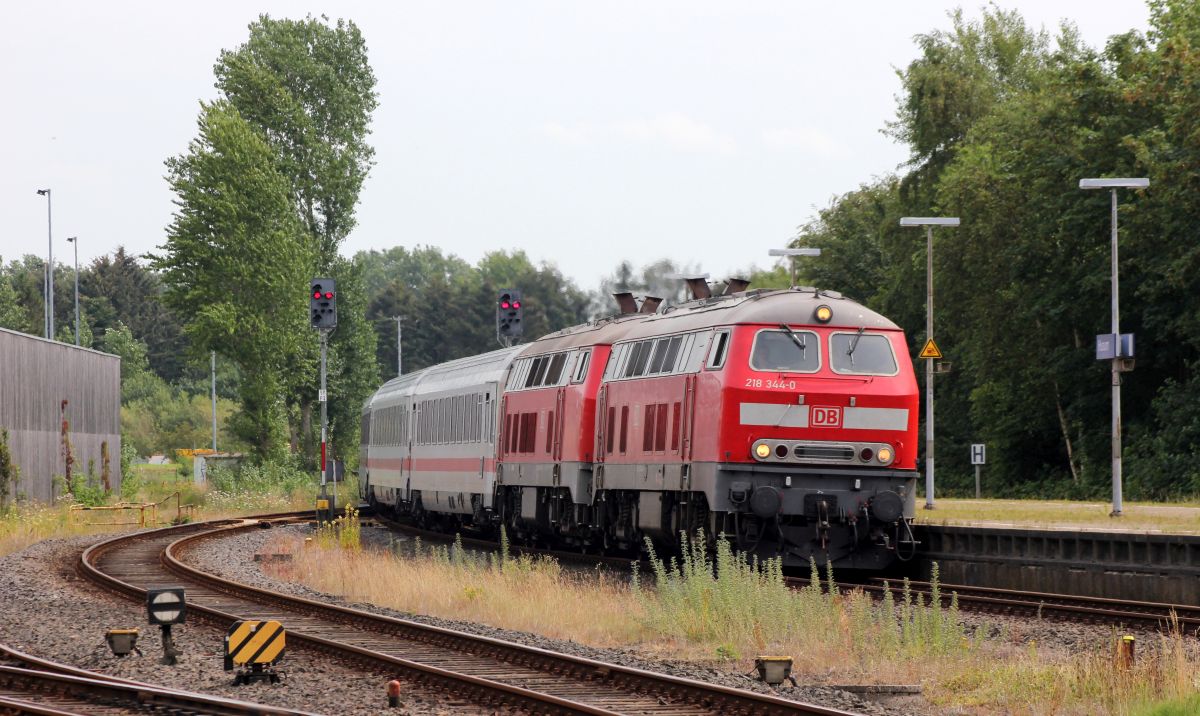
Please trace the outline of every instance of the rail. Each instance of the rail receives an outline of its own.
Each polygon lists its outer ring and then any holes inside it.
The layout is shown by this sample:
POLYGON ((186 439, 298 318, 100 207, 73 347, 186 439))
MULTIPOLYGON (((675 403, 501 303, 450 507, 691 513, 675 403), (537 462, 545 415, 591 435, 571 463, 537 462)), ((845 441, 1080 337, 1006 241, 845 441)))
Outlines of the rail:
POLYGON ((488 705, 501 704, 540 713, 603 714, 628 713, 665 713, 818 714, 826 716, 846 716, 849 712, 612 664, 277 593, 226 580, 184 564, 180 553, 206 539, 214 539, 300 517, 296 515, 275 515, 268 518, 217 521, 151 531, 106 540, 85 550, 79 566, 83 576, 131 598, 143 599, 144 589, 134 582, 181 580, 200 597, 187 596, 190 613, 224 626, 244 615, 272 615, 288 624, 290 642, 298 646, 386 670, 440 691, 451 691, 488 705), (161 565, 162 575, 146 575, 147 564, 161 565))

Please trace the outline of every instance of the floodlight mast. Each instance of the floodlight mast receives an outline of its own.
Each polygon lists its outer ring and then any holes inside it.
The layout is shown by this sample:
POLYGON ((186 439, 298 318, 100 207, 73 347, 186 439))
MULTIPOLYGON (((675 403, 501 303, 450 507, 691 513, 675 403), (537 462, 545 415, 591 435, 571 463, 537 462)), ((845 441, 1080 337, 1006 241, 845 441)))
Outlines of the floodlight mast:
MULTIPOLYGON (((926 481, 926 500, 925 509, 935 509, 935 432, 934 409, 934 364, 932 358, 926 358, 926 423, 925 427, 926 447, 925 453, 926 481)), ((957 217, 902 217, 899 223, 901 227, 914 227, 925 226, 927 235, 927 308, 926 335, 927 341, 933 340, 933 254, 932 231, 934 226, 958 227, 961 220, 957 217)))
POLYGON ((821 248, 800 247, 802 248, 771 249, 767 252, 769 256, 789 257, 790 271, 790 282, 789 287, 794 287, 796 284, 796 263, 793 257, 802 256, 815 257, 821 255, 821 248))
POLYGON ((1149 187, 1149 178, 1127 178, 1085 178, 1080 180, 1078 188, 1086 190, 1109 189, 1111 196, 1111 322, 1110 326, 1117 348, 1111 361, 1111 449, 1112 471, 1112 516, 1121 516, 1123 512, 1122 473, 1121 378, 1121 360, 1119 321, 1118 233, 1118 209, 1117 188, 1144 189, 1149 187))

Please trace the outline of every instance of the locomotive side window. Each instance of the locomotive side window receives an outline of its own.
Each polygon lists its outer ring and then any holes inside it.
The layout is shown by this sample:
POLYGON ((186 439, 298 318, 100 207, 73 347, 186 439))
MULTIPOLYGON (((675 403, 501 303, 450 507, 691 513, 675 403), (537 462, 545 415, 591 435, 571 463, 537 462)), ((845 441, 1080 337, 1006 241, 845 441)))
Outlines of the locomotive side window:
POLYGON ((710 350, 706 367, 711 370, 715 370, 721 368, 725 362, 728 346, 730 334, 728 331, 721 331, 716 334, 714 342, 710 350))
POLYGON ((889 376, 898 374, 898 366, 889 340, 885 335, 856 332, 854 333, 834 333, 830 339, 830 358, 833 371, 840 374, 889 376))
POLYGON ((554 355, 550 362, 549 368, 548 368, 544 385, 554 386, 558 385, 560 380, 567 357, 567 353, 563 352, 554 355))
POLYGON ((576 366, 572 380, 573 383, 582 383, 586 378, 589 365, 591 352, 589 351, 581 351, 577 360, 576 366))
POLYGON ((776 371, 810 373, 820 369, 820 346, 818 337, 814 333, 806 331, 762 330, 757 334, 750 358, 751 369, 762 371, 776 371))
MULTIPOLYGON (((655 342, 653 357, 650 363, 648 374, 656 374, 664 371, 664 364, 669 348, 670 338, 663 338, 655 342)), ((665 369, 670 372, 670 365, 665 369)))

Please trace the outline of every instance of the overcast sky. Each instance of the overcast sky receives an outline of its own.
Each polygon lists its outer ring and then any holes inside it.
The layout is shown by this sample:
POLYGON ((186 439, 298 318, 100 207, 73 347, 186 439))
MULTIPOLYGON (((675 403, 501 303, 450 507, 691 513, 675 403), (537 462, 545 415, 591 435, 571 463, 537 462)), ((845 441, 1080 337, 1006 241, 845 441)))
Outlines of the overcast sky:
MULTIPOLYGON (((361 196, 357 225, 342 252, 431 244, 473 261, 491 249, 524 249, 534 260, 553 263, 587 289, 625 258, 641 264, 665 256, 723 277, 729 271, 758 264, 830 199, 902 164, 906 151, 879 132, 894 112, 899 83, 894 71, 916 57, 913 35, 949 26, 950 3, 919 0, 904 2, 525 2, 242 2, 47 2, 6 4, 0 45, 3 109, 0 113, 0 253, 6 262, 23 253, 47 253, 46 203, 34 190, 52 187, 55 259, 70 263, 68 236, 80 236, 80 263, 123 245, 140 254, 162 243, 173 208, 162 165, 195 135, 199 100, 214 98, 212 66, 220 50, 244 42, 247 26, 261 11, 282 18, 322 13, 354 20, 366 37, 381 99, 371 137, 377 161, 361 196)), ((1147 26, 1147 8, 1135 0, 1024 0, 999 4, 1019 9, 1029 22, 1055 31, 1064 17, 1075 22, 1088 45, 1101 46, 1110 35, 1147 26)))

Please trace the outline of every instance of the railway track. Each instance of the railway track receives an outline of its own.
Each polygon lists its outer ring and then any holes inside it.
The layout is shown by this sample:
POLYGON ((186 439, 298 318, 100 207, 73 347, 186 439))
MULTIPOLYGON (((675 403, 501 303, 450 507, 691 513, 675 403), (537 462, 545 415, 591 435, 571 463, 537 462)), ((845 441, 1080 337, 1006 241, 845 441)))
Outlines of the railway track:
MULTIPOLYGON (((957 595, 958 607, 975 612, 1043 617, 1049 619, 1121 626, 1172 628, 1178 627, 1182 632, 1194 632, 1200 628, 1200 607, 1060 594, 978 587, 954 584, 939 584, 940 597, 944 605, 949 605, 952 594, 957 595)), ((928 601, 932 595, 932 585, 927 582, 910 582, 910 590, 921 595, 928 601)), ((870 584, 861 587, 882 595, 883 579, 873 579, 870 584)), ((888 585, 896 595, 898 585, 893 582, 888 585)))
POLYGON ((0 714, 30 714, 50 716, 75 715, 158 714, 236 716, 255 714, 266 716, 298 715, 302 712, 165 688, 94 673, 31 656, 0 644, 0 714))
POLYGON ((186 588, 189 613, 223 628, 238 619, 279 620, 288 628, 288 643, 352 662, 379 673, 402 678, 476 704, 504 707, 535 713, 599 714, 799 714, 844 715, 848 712, 597 661, 272 592, 225 580, 185 564, 181 555, 205 541, 303 518, 298 513, 167 528, 114 538, 93 545, 83 553, 78 567, 82 576, 110 590, 141 601, 147 588, 182 585, 186 588))

